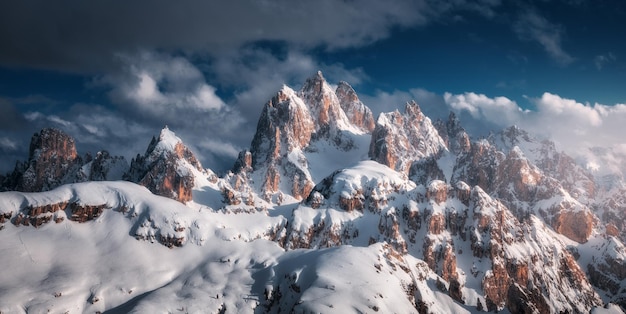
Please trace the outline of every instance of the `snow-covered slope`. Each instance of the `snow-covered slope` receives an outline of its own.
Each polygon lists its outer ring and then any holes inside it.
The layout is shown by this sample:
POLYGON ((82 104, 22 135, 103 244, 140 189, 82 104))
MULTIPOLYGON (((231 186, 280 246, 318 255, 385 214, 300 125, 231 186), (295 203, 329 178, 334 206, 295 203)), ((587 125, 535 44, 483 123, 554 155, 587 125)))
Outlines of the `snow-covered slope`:
POLYGON ((0 312, 9 313, 68 312, 72 313, 109 311, 113 313, 139 312, 234 312, 239 313, 268 312, 281 313, 286 310, 332 312, 359 311, 405 312, 413 310, 417 290, 423 301, 443 311, 457 311, 462 308, 445 295, 431 291, 437 278, 423 263, 411 257, 403 257, 385 244, 362 247, 345 246, 327 250, 300 250, 285 252, 277 243, 266 240, 273 225, 281 225, 284 218, 263 213, 232 215, 210 210, 194 210, 176 201, 151 194, 146 188, 127 182, 92 182, 64 186, 45 193, 3 192, 0 196, 0 207, 13 223, 20 213, 26 216, 23 221, 51 215, 51 221, 37 226, 4 222, 0 235, 3 250, 0 256, 0 263, 11 270, 0 272, 0 312), (90 209, 89 219, 83 219, 90 209), (363 288, 354 291, 356 284, 363 288))

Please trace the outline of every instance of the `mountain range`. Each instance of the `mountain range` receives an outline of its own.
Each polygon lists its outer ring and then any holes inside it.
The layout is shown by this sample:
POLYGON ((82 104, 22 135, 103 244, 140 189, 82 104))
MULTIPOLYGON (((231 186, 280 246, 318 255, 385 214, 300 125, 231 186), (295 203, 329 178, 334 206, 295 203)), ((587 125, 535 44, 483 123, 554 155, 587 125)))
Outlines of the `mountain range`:
POLYGON ((79 157, 73 138, 58 129, 44 129, 33 136, 27 161, 17 163, 13 171, 0 178, 0 265, 0 313, 154 312, 185 313, 333 313, 471 313, 486 312, 535 313, 622 313, 626 308, 626 169, 600 175, 558 149, 556 144, 515 126, 474 139, 452 112, 446 121, 431 121, 415 102, 408 102, 403 110, 374 115, 348 83, 340 82, 333 88, 318 71, 297 91, 285 85, 263 107, 250 148, 240 153, 231 170, 221 176, 207 168, 168 126, 149 142, 146 152, 128 160, 103 151, 79 157))

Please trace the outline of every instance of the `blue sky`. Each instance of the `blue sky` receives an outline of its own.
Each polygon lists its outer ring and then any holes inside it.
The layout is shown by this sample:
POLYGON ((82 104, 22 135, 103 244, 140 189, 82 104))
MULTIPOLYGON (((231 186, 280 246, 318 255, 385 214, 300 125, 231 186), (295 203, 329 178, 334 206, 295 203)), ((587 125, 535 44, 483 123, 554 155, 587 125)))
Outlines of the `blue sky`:
POLYGON ((249 146, 262 105, 285 83, 296 88, 319 69, 332 85, 342 79, 352 84, 363 101, 377 113, 403 107, 404 102, 415 98, 432 119, 445 117, 450 110, 458 112, 463 124, 478 136, 514 123, 555 139, 567 150, 575 146, 601 145, 626 150, 626 145, 619 134, 626 119, 626 96, 626 3, 616 0, 596 1, 574 0, 501 1, 493 0, 436 2, 428 0, 404 1, 355 0, 351 1, 189 1, 182 3, 167 1, 63 1, 63 5, 41 0, 24 3, 0 3, 0 172, 12 170, 16 160, 26 159, 30 136, 44 126, 59 127, 76 137, 79 152, 106 150, 129 158, 144 151, 151 137, 166 123, 198 153, 205 166, 221 171, 230 167, 237 152, 249 146))

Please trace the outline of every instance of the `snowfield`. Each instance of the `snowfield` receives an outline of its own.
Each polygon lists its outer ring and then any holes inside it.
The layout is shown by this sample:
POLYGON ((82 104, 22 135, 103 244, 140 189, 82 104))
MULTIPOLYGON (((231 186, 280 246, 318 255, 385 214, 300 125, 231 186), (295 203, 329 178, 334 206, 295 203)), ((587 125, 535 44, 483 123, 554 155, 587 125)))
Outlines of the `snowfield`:
POLYGON ((408 289, 413 286, 425 300, 443 311, 464 312, 468 311, 434 288, 436 277, 423 262, 412 257, 393 257, 391 249, 383 242, 364 247, 343 246, 329 249, 284 251, 277 243, 263 239, 268 230, 286 218, 263 213, 243 214, 225 214, 220 211, 193 209, 170 199, 154 195, 137 184, 121 182, 95 182, 66 185, 51 191, 40 193, 5 192, 0 195, 0 209, 4 213, 28 207, 66 202, 93 205, 107 204, 99 218, 83 223, 71 221, 69 209, 51 214, 65 219, 58 223, 51 221, 36 228, 5 222, 0 233, 0 265, 12 265, 0 274, 0 312, 5 313, 70 313, 93 312, 124 313, 128 312, 147 313, 163 312, 216 313, 222 310, 239 313, 279 313, 292 308, 297 312, 416 312, 409 299, 414 296, 408 289), (161 236, 184 237, 183 246, 170 248, 157 242, 161 236), (417 282, 413 279, 415 273, 426 279, 417 282))

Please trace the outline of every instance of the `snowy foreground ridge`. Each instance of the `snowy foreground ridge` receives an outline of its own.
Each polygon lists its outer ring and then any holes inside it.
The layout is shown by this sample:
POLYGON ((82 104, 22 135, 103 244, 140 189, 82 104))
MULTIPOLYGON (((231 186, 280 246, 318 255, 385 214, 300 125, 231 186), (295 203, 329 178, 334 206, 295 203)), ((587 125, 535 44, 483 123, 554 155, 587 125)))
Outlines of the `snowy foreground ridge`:
MULTIPOLYGON (((555 144, 513 126, 482 140, 473 140, 453 114, 448 121, 430 121, 413 101, 404 110, 381 114, 377 120, 345 81, 333 89, 318 72, 297 92, 286 86, 264 105, 250 149, 242 152, 230 172, 221 177, 205 167, 167 126, 132 162, 100 152, 95 156, 78 157, 73 140, 58 130, 46 129, 33 137, 31 157, 0 181, 0 258, 0 313, 481 313, 623 313, 626 302, 626 187, 623 170, 601 175, 587 170, 579 161, 556 150, 555 144)), ((616 160, 605 154, 596 157, 616 160)))

